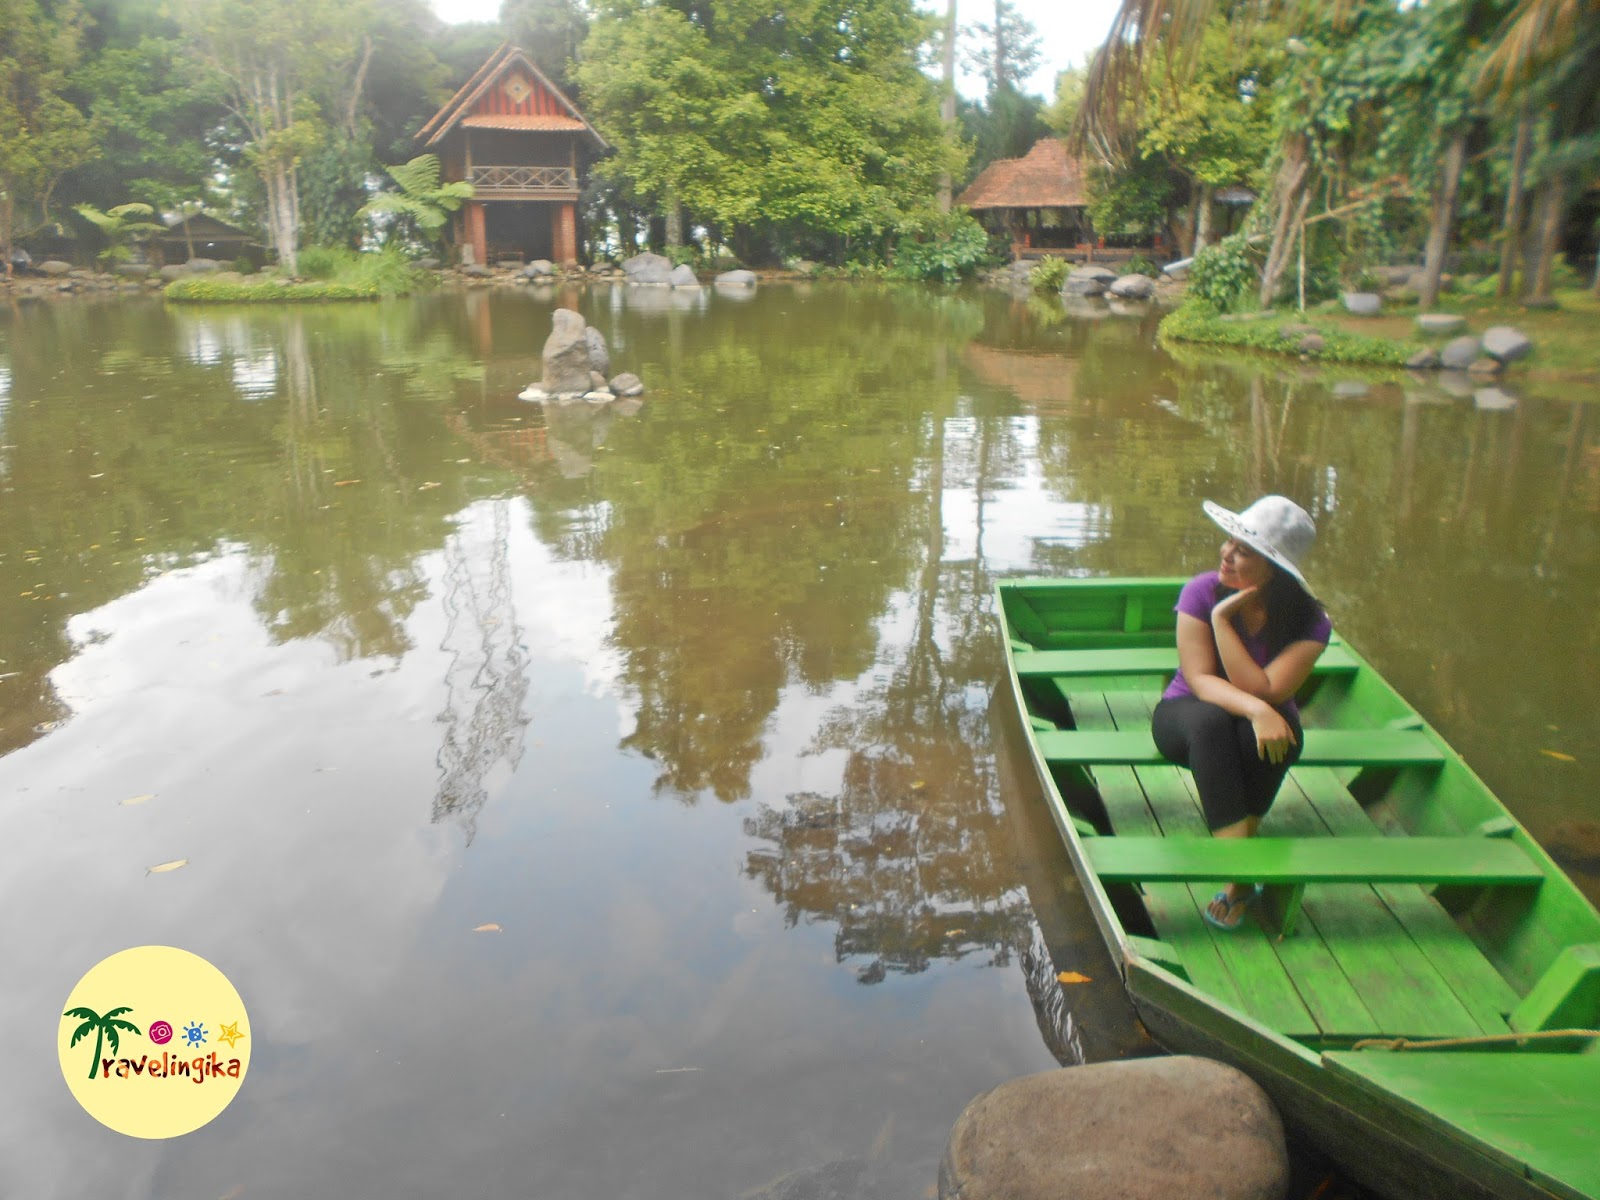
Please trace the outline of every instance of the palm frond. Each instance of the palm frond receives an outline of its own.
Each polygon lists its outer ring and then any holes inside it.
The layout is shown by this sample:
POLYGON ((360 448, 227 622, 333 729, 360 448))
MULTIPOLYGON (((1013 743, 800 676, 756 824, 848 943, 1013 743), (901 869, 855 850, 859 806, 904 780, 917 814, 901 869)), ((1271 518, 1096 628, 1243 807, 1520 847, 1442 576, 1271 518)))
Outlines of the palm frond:
POLYGON ((86 1007, 80 1006, 65 1011, 62 1016, 73 1016, 96 1022, 100 1021, 100 1016, 92 1010, 86 1007))
MULTIPOLYGON (((76 1045, 78 1041, 96 1028, 98 1024, 97 1020, 87 1020, 77 1028, 69 1042, 69 1048, 76 1045)), ((80 1014, 89 1010, 74 1010, 74 1014, 80 1014)))
POLYGON ((121 223, 118 219, 87 204, 74 205, 74 210, 82 217, 104 232, 110 232, 119 228, 121 223))
POLYGON ((1505 20, 1495 40, 1495 46, 1484 66, 1479 81, 1480 94, 1494 93, 1503 102, 1535 77, 1542 68, 1568 52, 1587 23, 1600 18, 1600 0, 1521 0, 1505 20))
POLYGON ((110 208, 107 212, 111 217, 124 218, 137 215, 146 217, 154 215, 155 209, 151 205, 141 202, 130 202, 110 208))

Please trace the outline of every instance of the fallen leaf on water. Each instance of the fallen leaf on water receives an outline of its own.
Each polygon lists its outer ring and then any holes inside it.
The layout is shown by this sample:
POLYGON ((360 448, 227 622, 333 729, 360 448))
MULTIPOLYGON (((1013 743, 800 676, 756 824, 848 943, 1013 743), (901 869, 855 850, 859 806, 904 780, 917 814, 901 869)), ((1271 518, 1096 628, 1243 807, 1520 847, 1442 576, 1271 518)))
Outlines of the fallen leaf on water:
POLYGON ((489 932, 502 932, 502 927, 497 923, 489 922, 476 927, 471 931, 476 933, 489 932))
POLYGON ((436 481, 428 481, 421 484, 417 490, 427 490, 437 488, 441 486, 441 483, 436 481))
POLYGON ((1062 971, 1056 977, 1058 982, 1065 984, 1078 984, 1092 982, 1091 978, 1078 972, 1070 971, 1062 971))
POLYGON ((916 780, 910 784, 911 791, 919 791, 924 789, 928 786, 925 780, 916 780))
POLYGON ((1571 755, 1557 751, 1548 749, 1540 749, 1539 753, 1562 762, 1573 762, 1577 761, 1575 757, 1571 755))
POLYGON ((334 486, 341 487, 356 485, 363 481, 359 479, 349 479, 345 480, 339 480, 334 482, 334 486))
POLYGON ((145 793, 118 802, 122 805, 127 806, 143 804, 155 798, 155 794, 151 793, 145 793))
POLYGON ((184 867, 190 861, 186 858, 166 862, 149 868, 147 873, 166 873, 184 867))
POLYGON ((965 928, 953 928, 947 931, 946 936, 951 937, 963 935, 967 932, 965 928))

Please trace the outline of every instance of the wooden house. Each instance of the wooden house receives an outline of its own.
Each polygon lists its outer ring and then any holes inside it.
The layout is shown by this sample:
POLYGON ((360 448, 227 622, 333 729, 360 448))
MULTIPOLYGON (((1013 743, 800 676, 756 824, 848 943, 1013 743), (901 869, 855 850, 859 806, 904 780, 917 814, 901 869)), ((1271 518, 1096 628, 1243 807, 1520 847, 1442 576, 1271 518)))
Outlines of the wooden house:
POLYGON ((266 261, 267 251, 249 232, 205 213, 196 213, 188 216, 166 215, 161 218, 166 230, 152 237, 146 250, 155 264, 184 263, 192 257, 210 259, 226 263, 246 257, 258 268, 266 261))
POLYGON ((1083 167, 1059 138, 1040 138, 1025 157, 997 160, 989 164, 957 199, 987 228, 1003 230, 1010 238, 1014 257, 1031 257, 1093 246, 1094 236, 1088 213, 1083 167))
POLYGON ((481 264, 511 256, 575 264, 578 257, 578 200, 587 164, 610 148, 572 103, 518 47, 508 44, 500 46, 415 137, 423 150, 439 155, 444 180, 471 182, 476 194, 456 215, 452 232, 465 260, 470 246, 471 261, 481 264))

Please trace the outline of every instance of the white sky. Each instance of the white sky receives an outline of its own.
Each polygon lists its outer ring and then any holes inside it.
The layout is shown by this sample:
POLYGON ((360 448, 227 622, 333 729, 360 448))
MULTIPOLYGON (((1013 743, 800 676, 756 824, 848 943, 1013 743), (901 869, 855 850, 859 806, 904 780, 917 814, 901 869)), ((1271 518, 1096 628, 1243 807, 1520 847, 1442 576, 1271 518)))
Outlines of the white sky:
MULTIPOLYGON (((1036 27, 1041 36, 1041 66, 1029 82, 1027 90, 1053 99, 1055 72, 1083 61, 1102 41, 1118 6, 1117 0, 1014 0, 1017 10, 1036 27)), ((497 20, 501 0, 431 0, 435 11, 448 23, 497 20)), ((958 22, 964 26, 993 19, 992 0, 958 0, 958 22)), ((974 96, 981 94, 981 82, 967 77, 959 82, 963 95, 974 96)), ((917 0, 919 7, 943 14, 947 6, 940 0, 917 0)))

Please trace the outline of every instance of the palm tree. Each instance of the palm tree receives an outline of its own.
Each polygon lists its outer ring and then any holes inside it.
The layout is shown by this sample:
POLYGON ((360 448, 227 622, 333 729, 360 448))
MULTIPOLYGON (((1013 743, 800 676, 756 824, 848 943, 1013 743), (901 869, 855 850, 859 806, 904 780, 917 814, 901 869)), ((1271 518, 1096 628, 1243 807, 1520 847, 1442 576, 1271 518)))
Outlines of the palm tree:
POLYGON ((130 1022, 120 1019, 120 1015, 133 1011, 129 1006, 117 1007, 100 1016, 90 1009, 80 1006, 66 1011, 63 1016, 83 1018, 83 1022, 72 1035, 69 1047, 74 1046, 93 1029, 97 1036, 94 1056, 88 1076, 92 1081, 101 1062, 101 1053, 105 1042, 109 1042, 111 1051, 114 1056, 119 1048, 119 1029, 139 1036, 142 1032, 130 1022))
POLYGON ((433 240, 452 214, 474 195, 473 185, 465 182, 440 182, 440 160, 431 153, 418 156, 404 164, 384 167, 402 190, 380 193, 361 209, 359 215, 368 216, 379 213, 392 213, 403 219, 409 219, 427 240, 433 240))

